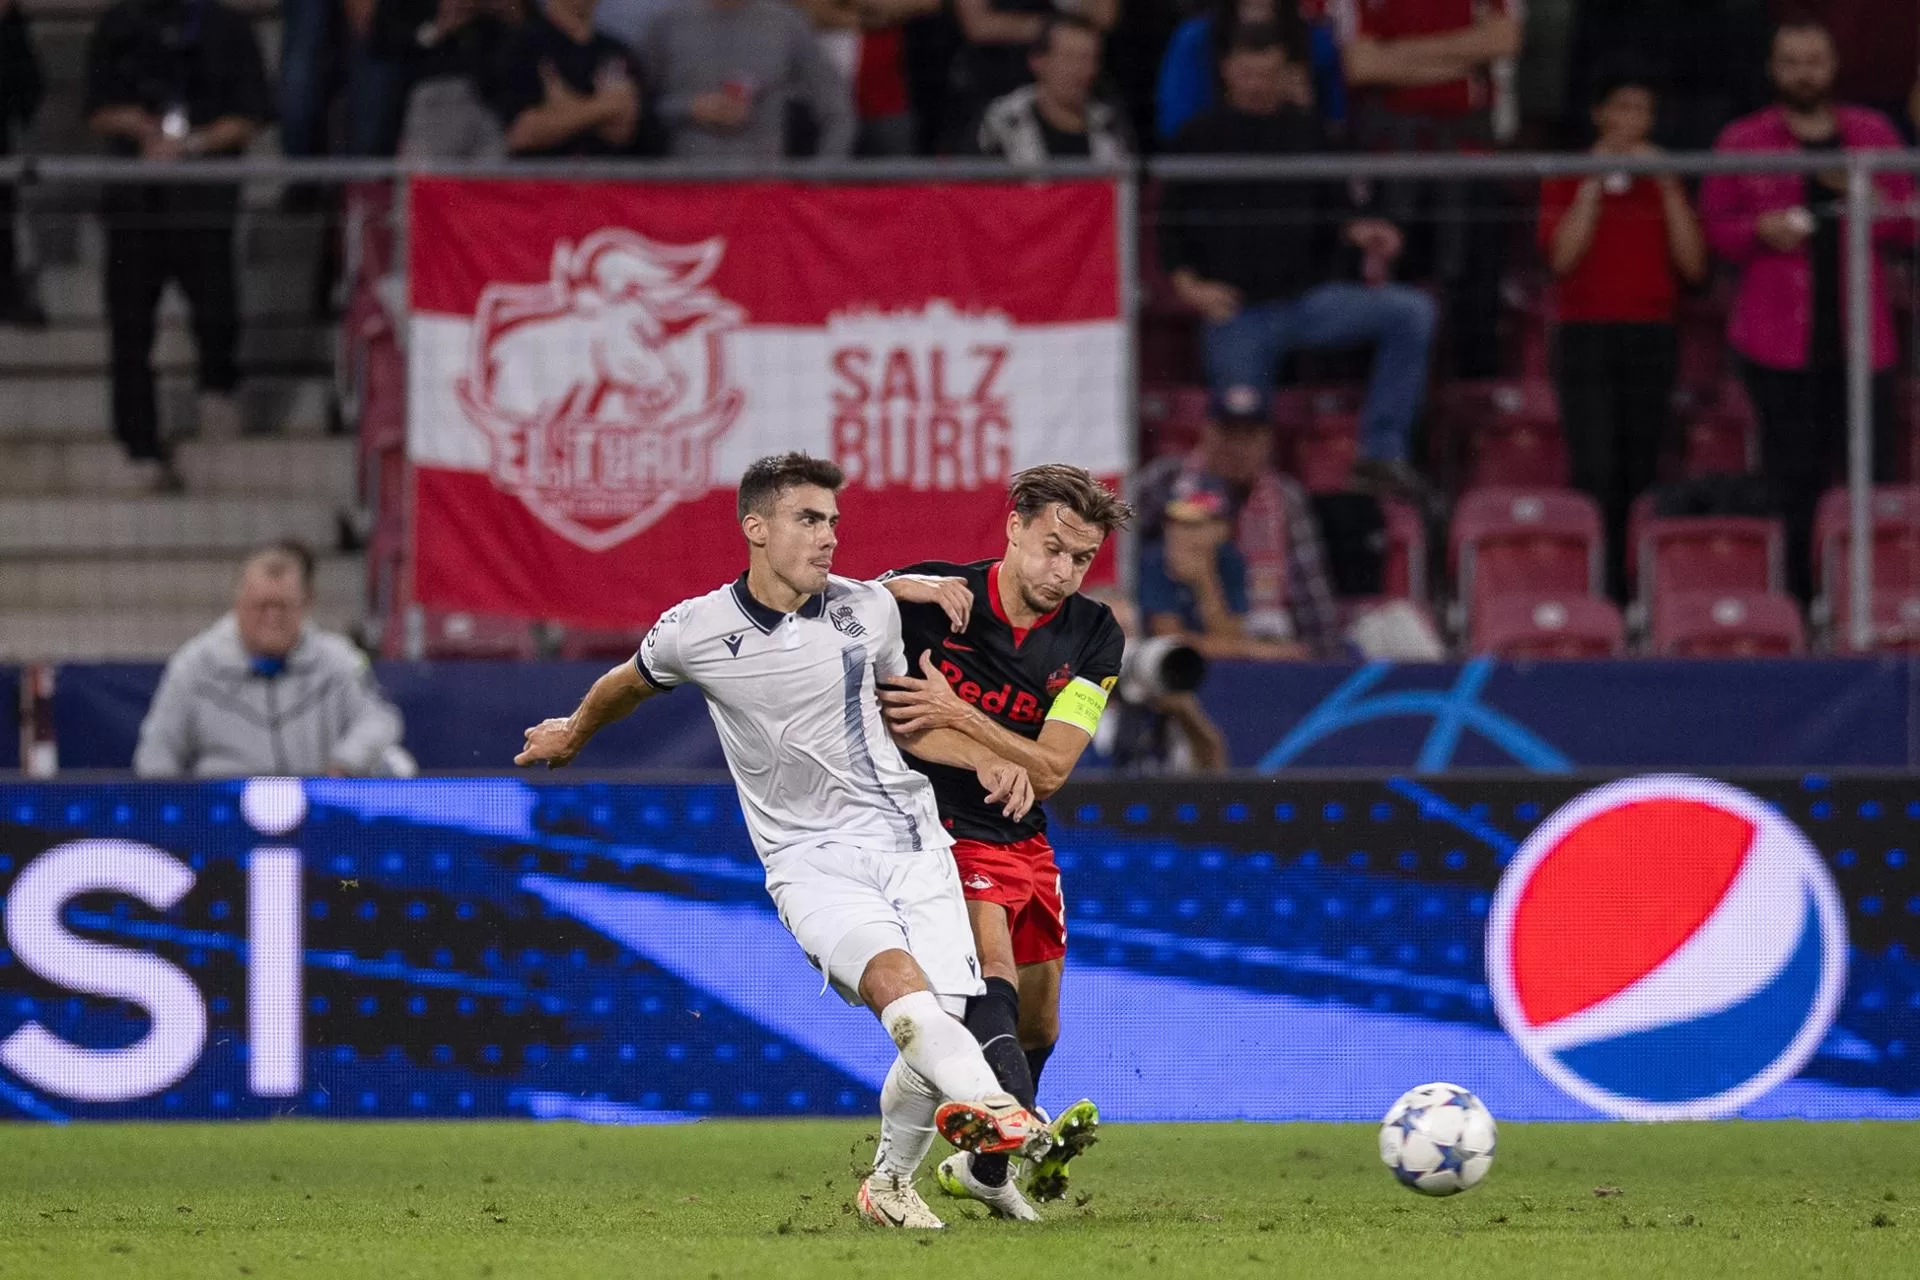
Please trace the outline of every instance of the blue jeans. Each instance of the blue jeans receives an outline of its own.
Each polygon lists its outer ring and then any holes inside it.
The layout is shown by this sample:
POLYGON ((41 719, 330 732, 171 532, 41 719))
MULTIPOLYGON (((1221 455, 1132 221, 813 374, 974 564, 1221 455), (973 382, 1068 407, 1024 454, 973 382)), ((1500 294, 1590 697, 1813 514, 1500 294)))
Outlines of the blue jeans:
POLYGON ((334 4, 327 0, 282 0, 282 46, 279 91, 279 107, 282 154, 291 157, 312 157, 324 152, 331 63, 334 4))
POLYGON ((1203 338, 1205 366, 1215 400, 1227 399, 1230 390, 1251 387, 1266 404, 1278 362, 1291 350, 1372 345, 1374 358, 1362 417, 1360 451, 1363 458, 1382 462, 1406 460, 1413 421, 1424 399, 1437 312, 1429 295, 1408 286, 1335 283, 1318 286, 1292 299, 1251 304, 1225 322, 1207 324, 1203 338))

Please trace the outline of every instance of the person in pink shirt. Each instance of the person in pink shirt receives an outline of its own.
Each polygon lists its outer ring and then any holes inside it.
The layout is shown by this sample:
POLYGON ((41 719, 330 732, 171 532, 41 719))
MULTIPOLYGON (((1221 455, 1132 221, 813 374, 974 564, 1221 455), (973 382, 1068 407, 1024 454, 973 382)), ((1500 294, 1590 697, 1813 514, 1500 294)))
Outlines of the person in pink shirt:
MULTIPOLYGON (((1847 440, 1845 296, 1845 170, 1837 167, 1814 174, 1729 174, 1712 176, 1702 185, 1701 210, 1709 244, 1741 273, 1728 334, 1760 422, 1763 462, 1788 530, 1789 580, 1798 594, 1809 593, 1809 528, 1820 495, 1839 475, 1847 440)), ((1715 146, 1718 152, 1840 151, 1902 146, 1894 125, 1880 112, 1834 103, 1831 92, 1839 64, 1832 37, 1818 22, 1783 22, 1774 36, 1768 68, 1777 93, 1776 104, 1727 125, 1715 146)), ((1894 453, 1889 372, 1896 359, 1884 264, 1875 256, 1872 285, 1872 359, 1874 379, 1876 478, 1888 477, 1894 453)), ((1900 213, 1914 194, 1911 175, 1886 173, 1876 176, 1875 243, 1883 248, 1913 238, 1913 221, 1900 213)))

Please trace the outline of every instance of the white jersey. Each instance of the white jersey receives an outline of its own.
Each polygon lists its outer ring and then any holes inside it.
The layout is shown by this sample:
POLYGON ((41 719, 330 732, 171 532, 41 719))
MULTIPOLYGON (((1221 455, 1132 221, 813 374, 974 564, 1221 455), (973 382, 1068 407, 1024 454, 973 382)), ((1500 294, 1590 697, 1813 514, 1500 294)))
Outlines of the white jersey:
POLYGON ((744 573, 736 582, 668 609, 649 632, 634 660, 643 678, 662 689, 690 683, 703 692, 738 791, 750 833, 762 861, 789 850, 840 842, 882 852, 950 848, 928 779, 905 764, 881 717, 875 683, 907 671, 896 601, 878 584, 836 577, 792 614, 780 614, 751 597, 744 573))

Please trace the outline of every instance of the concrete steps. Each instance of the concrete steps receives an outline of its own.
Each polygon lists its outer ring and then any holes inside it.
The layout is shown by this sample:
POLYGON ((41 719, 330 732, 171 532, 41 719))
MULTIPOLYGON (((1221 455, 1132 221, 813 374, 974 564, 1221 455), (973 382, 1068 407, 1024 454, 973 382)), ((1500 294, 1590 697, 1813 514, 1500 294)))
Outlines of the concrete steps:
MULTIPOLYGON (((279 496, 330 501, 339 509, 350 509, 356 502, 356 446, 348 437, 305 436, 301 437, 265 437, 185 442, 177 450, 176 463, 187 484, 188 497, 227 495, 279 496)), ((119 446, 109 438, 23 437, 0 436, 0 495, 76 495, 146 497, 139 474, 124 464, 119 446)))
MULTIPOLYGON (((162 661, 195 635, 216 621, 223 609, 192 611, 160 611, 111 608, 81 612, 0 609, 0 663, 57 659, 65 661, 162 661)), ((333 615, 317 610, 313 621, 329 630, 349 630, 361 613, 358 609, 333 615)))
MULTIPOLYGON (((90 438, 104 436, 111 430, 110 390, 104 373, 22 376, 7 378, 0 386, 0 436, 47 435, 90 438)), ((333 389, 330 377, 266 375, 245 379, 237 393, 243 423, 250 430, 319 435, 327 430, 332 413, 333 389)), ((175 374, 159 379, 158 392, 161 427, 165 434, 186 434, 195 420, 196 385, 191 378, 175 374)))
MULTIPOLYGON (((0 380, 23 375, 84 375, 104 378, 109 359, 109 337, 104 323, 81 322, 34 331, 0 326, 0 380)), ((257 369, 318 375, 331 368, 335 352, 335 335, 329 327, 317 324, 262 321, 242 329, 237 355, 243 371, 257 369)), ((175 318, 160 328, 152 357, 153 367, 161 374, 189 375, 196 367, 197 359, 191 331, 184 318, 175 318)))
MULTIPOLYGON (((119 557, 92 557, 56 560, 0 561, 0 612, 65 612, 77 614, 108 611, 203 613, 214 617, 231 606, 239 565, 237 556, 178 557, 153 562, 119 557)), ((357 555, 335 554, 317 559, 315 589, 319 607, 333 616, 352 616, 364 598, 365 564, 357 555)))
POLYGON ((136 497, 12 497, 0 504, 0 557, 52 559, 122 554, 140 556, 236 555, 260 543, 279 537, 296 537, 318 550, 339 546, 339 509, 336 503, 322 499, 275 496, 199 496, 189 495, 136 497))

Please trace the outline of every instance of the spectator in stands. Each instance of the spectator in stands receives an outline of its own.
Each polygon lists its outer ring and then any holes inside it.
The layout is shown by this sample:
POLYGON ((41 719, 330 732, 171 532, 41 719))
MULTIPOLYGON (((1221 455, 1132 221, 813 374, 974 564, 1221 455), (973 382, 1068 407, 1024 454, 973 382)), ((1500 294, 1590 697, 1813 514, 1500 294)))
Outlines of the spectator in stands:
POLYGON ((641 78, 633 55, 616 41, 594 29, 595 0, 546 0, 543 10, 533 10, 505 41, 495 73, 483 88, 505 132, 504 143, 508 154, 527 157, 610 156, 633 152, 639 137, 642 113, 641 78))
POLYGON ((1838 60, 1834 95, 1897 120, 1910 110, 1916 65, 1920 63, 1920 12, 1910 0, 1774 0, 1772 8, 1781 19, 1805 18, 1820 22, 1832 36, 1838 60))
POLYGON ((280 542, 257 551, 244 562, 233 611, 183 646, 169 661, 140 732, 133 766, 141 777, 215 777, 257 775, 376 775, 411 772, 400 745, 404 725, 397 710, 383 697, 362 654, 344 637, 324 632, 307 620, 313 601, 314 556, 298 542, 280 542))
POLYGON ((396 68, 400 116, 393 122, 400 151, 413 157, 471 158, 504 153, 504 133, 480 96, 483 84, 523 16, 520 0, 374 0, 367 55, 396 68))
POLYGON ((706 159, 775 160, 786 152, 787 115, 790 104, 803 105, 811 115, 820 157, 843 158, 850 154, 854 138, 854 121, 848 83, 820 51, 804 16, 783 0, 681 0, 653 21, 643 55, 673 156, 706 159))
MULTIPOLYGON (((1284 29, 1303 22, 1297 0, 1216 0, 1176 29, 1163 56, 1155 92, 1155 132, 1162 144, 1172 142, 1189 120, 1212 109, 1218 101, 1218 70, 1223 52, 1238 26, 1275 25, 1284 29)), ((1329 125, 1345 122, 1345 87, 1339 47, 1330 23, 1316 22, 1307 25, 1311 67, 1290 66, 1289 100, 1298 106, 1314 108, 1329 125)))
MULTIPOLYGON (((1335 13, 1342 41, 1354 140, 1362 149, 1393 152, 1487 150, 1517 127, 1517 104, 1512 90, 1513 66, 1522 42, 1519 0, 1336 0, 1335 13)), ((1451 368, 1460 377, 1483 378, 1500 372, 1497 333, 1507 225, 1500 186, 1486 182, 1445 183, 1417 182, 1380 183, 1380 212, 1401 225, 1420 229, 1408 265, 1414 277, 1436 279, 1446 291, 1453 346, 1451 368)))
MULTIPOLYGON (((1411 428, 1424 398, 1435 319, 1432 299, 1410 287, 1381 282, 1401 247, 1401 232, 1389 221, 1356 215, 1346 183, 1237 181, 1170 183, 1162 199, 1163 264, 1179 297, 1204 317, 1204 356, 1211 390, 1237 412, 1261 414, 1281 358, 1290 350, 1371 345, 1375 354, 1363 416, 1358 486, 1420 493, 1425 487, 1407 460, 1411 428), (1368 284, 1350 280, 1354 258, 1368 284)), ((1225 99, 1222 106, 1187 123, 1175 150, 1198 155, 1307 156, 1323 150, 1322 127, 1312 113, 1287 101, 1289 53, 1277 28, 1238 30, 1222 64, 1225 99)))
POLYGON ((1267 417, 1221 410, 1214 413, 1195 452, 1158 461, 1142 474, 1139 487, 1151 522, 1143 532, 1139 579, 1140 607, 1152 634, 1187 633, 1207 656, 1291 659, 1331 655, 1341 649, 1340 627, 1321 535, 1312 504, 1299 485, 1272 466, 1273 428, 1267 417))
POLYGON ((980 155, 1001 157, 1020 165, 1039 165, 1051 158, 1089 158, 1102 161, 1120 161, 1132 151, 1124 117, 1110 104, 1093 95, 1101 70, 1102 32, 1084 18, 1058 15, 1047 20, 1029 58, 1034 81, 991 102, 981 118, 974 146, 980 155))
MULTIPOLYGON (((340 0, 281 0, 279 11, 281 27, 281 54, 278 67, 278 118, 282 154, 290 158, 311 158, 326 151, 327 124, 337 55, 345 23, 340 0)), ((323 195, 321 188, 304 184, 289 189, 288 198, 297 207, 315 207, 323 195)))
POLYGON ((1120 0, 955 0, 955 14, 964 42, 955 58, 951 80, 957 118, 970 126, 989 104, 1029 81, 1028 53, 1040 38, 1047 18, 1056 13, 1078 16, 1090 22, 1103 34, 1114 29, 1120 0))
POLYGON ((855 153, 865 156, 903 156, 915 153, 916 125, 911 109, 906 78, 906 22, 940 11, 940 0, 804 0, 823 52, 851 86, 856 126, 855 153))
MULTIPOLYGON (((199 429, 206 434, 233 434, 239 430, 237 345, 239 316, 234 255, 238 184, 158 182, 147 185, 109 184, 102 199, 106 235, 105 300, 109 333, 114 430, 136 468, 156 489, 177 490, 180 484, 159 429, 151 355, 161 294, 168 280, 176 281, 189 301, 198 355, 199 429)), ((180 166, 216 163, 240 156, 271 109, 262 62, 250 21, 217 0, 119 0, 100 17, 89 46, 87 105, 90 125, 118 155, 142 157, 161 175, 180 166)))
MULTIPOLYGON (((1702 211, 1710 243, 1742 273, 1730 323, 1729 342, 1742 359, 1745 382, 1759 420, 1764 466, 1787 526, 1790 582, 1803 597, 1810 589, 1809 543, 1812 518, 1821 493, 1837 476, 1847 443, 1846 326, 1842 311, 1844 259, 1842 246, 1846 175, 1838 169, 1814 174, 1725 174, 1708 177, 1701 190, 1702 211)), ((1783 24, 1775 34, 1769 66, 1778 97, 1775 105, 1727 125, 1715 149, 1727 153, 1791 151, 1826 153, 1900 146, 1899 134, 1879 112, 1834 103, 1831 94, 1838 63, 1831 37, 1817 22, 1797 21, 1783 24)), ((1896 360, 1896 345, 1884 265, 1876 254, 1873 269, 1871 355, 1874 377, 1875 475, 1889 477, 1896 440, 1892 425, 1890 371, 1896 360)), ((1912 243, 1914 223, 1903 211, 1915 192, 1911 174, 1882 172, 1876 176, 1875 241, 1884 246, 1912 243)))
MULTIPOLYGON (((1596 175, 1550 179, 1543 184, 1539 237, 1558 284, 1558 328, 1555 336, 1554 374, 1577 487, 1595 497, 1606 519, 1611 590, 1619 600, 1625 598, 1628 517, 1632 501, 1652 485, 1669 422, 1679 356, 1675 312, 1680 284, 1696 285, 1705 277, 1706 255, 1701 231, 1679 179, 1596 175)), ((1592 154, 1618 156, 1658 154, 1650 140, 1658 101, 1648 75, 1634 67, 1598 81, 1591 116, 1597 135, 1592 154)))
MULTIPOLYGON (((31 122, 41 99, 43 85, 26 18, 17 0, 0 0, 0 159, 13 154, 15 125, 23 130, 31 122)), ((0 323, 41 328, 46 322, 46 315, 20 273, 16 257, 15 232, 17 185, 0 181, 0 323)))

